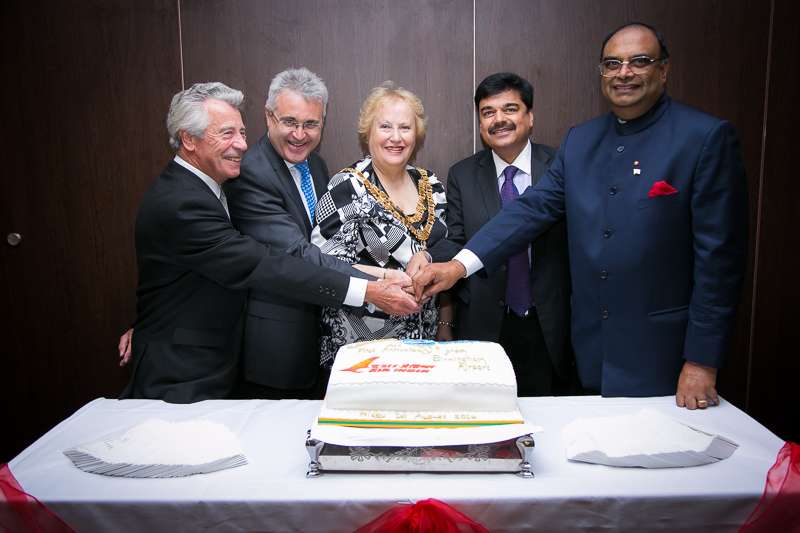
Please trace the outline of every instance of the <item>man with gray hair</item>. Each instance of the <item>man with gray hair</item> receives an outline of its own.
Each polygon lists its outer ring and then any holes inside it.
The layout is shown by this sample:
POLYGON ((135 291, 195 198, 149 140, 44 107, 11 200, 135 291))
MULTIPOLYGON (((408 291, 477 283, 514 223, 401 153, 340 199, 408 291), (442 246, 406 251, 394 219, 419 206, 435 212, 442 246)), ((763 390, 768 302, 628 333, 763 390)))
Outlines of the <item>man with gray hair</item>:
MULTIPOLYGON (((267 133, 244 155, 240 177, 228 183, 225 190, 229 198, 233 224, 243 233, 275 249, 296 251, 309 262, 335 269, 352 276, 364 276, 348 264, 322 252, 308 240, 315 223, 315 201, 324 194, 330 176, 325 161, 314 151, 320 143, 328 99, 327 87, 318 76, 304 67, 281 71, 271 80, 265 106, 267 133)), ((242 373, 237 395, 246 398, 320 398, 325 379, 319 375, 320 308, 294 298, 288 300, 273 292, 252 290, 248 302, 242 352, 242 373)))
POLYGON ((235 383, 240 339, 240 320, 249 289, 268 290, 282 298, 318 305, 361 305, 365 300, 399 315, 418 311, 417 305, 400 287, 383 282, 354 282, 346 274, 315 265, 280 250, 272 249, 236 231, 231 223, 222 184, 240 174, 240 164, 247 147, 245 130, 239 109, 244 95, 220 83, 201 83, 174 95, 167 118, 170 143, 178 152, 143 196, 136 221, 135 238, 138 265, 137 312, 132 342, 133 366, 132 378, 120 398, 153 398, 175 403, 186 403, 229 396, 235 383))

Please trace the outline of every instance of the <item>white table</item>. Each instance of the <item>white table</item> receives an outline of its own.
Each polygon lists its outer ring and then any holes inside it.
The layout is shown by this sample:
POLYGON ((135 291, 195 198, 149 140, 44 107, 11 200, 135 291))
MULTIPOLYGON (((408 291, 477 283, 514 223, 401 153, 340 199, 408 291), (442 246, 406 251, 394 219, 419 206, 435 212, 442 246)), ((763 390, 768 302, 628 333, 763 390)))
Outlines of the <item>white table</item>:
POLYGON ((535 479, 522 479, 512 474, 328 473, 316 479, 305 478, 309 458, 304 447, 305 435, 319 408, 319 401, 207 401, 185 406, 145 400, 94 400, 48 432, 8 464, 20 484, 80 532, 103 531, 270 531, 352 531, 397 503, 434 497, 452 505, 495 532, 600 530, 607 531, 735 531, 753 509, 763 491, 766 474, 784 442, 729 402, 702 412, 675 408, 673 397, 637 398, 561 397, 520 399, 521 409, 527 421, 544 427, 545 431, 537 435, 533 467, 535 479), (62 453, 63 449, 118 434, 147 419, 185 420, 196 417, 222 422, 240 436, 249 465, 217 473, 174 479, 121 479, 80 472, 62 453), (718 463, 693 468, 653 470, 616 468, 565 461, 560 435, 561 427, 577 417, 633 413, 644 407, 653 408, 696 427, 728 437, 741 445, 732 457, 718 463))

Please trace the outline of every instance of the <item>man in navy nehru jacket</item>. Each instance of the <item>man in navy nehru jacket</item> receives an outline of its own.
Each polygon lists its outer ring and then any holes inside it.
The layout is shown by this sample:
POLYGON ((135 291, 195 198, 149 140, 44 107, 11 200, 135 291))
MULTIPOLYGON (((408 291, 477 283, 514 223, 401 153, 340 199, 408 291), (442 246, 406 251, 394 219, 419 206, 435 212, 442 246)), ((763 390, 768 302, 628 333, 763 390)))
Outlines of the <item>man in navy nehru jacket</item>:
POLYGON ((699 409, 717 404, 716 375, 729 344, 745 268, 747 228, 746 181, 736 134, 730 124, 674 101, 664 92, 669 70, 667 49, 659 32, 644 23, 630 23, 616 30, 603 42, 600 69, 602 91, 612 112, 569 130, 550 168, 541 180, 504 209, 477 233, 450 262, 425 266, 413 279, 418 299, 451 287, 460 278, 482 269, 492 272, 562 217, 566 216, 572 281, 572 338, 582 386, 609 396, 652 396, 676 394, 677 405, 699 409))

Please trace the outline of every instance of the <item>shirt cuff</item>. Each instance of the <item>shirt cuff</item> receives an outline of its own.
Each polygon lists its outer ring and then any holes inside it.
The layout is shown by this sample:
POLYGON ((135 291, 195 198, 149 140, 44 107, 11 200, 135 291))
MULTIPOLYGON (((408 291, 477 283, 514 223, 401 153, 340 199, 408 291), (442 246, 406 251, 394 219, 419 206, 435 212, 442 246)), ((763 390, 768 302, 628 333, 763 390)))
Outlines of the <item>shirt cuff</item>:
POLYGON ((354 277, 350 277, 350 281, 346 295, 343 304, 354 307, 361 307, 364 303, 367 288, 368 280, 354 277))
POLYGON ((466 278, 483 268, 483 264, 476 254, 468 249, 464 248, 456 254, 453 259, 460 262, 464 267, 466 271, 466 278))

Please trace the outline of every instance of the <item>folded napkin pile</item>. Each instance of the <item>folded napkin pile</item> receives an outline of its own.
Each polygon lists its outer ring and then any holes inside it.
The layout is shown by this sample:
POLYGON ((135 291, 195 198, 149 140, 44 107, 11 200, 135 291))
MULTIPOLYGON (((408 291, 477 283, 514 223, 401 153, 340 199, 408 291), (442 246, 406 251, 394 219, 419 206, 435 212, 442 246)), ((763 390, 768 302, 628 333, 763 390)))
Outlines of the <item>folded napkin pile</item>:
POLYGON ((629 415, 577 419, 563 428, 562 435, 568 460, 625 467, 662 468, 696 466, 719 461, 732 455, 739 445, 722 436, 710 434, 677 421, 653 409, 643 409, 635 414, 629 415))
POLYGON ((78 468, 87 472, 111 476, 142 478, 154 478, 177 477, 213 472, 248 464, 238 439, 224 424, 205 420, 193 420, 178 422, 150 419, 128 430, 119 438, 102 440, 74 447, 63 452, 78 468))

